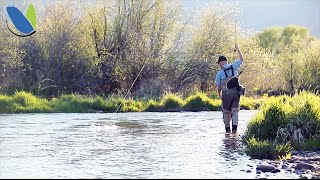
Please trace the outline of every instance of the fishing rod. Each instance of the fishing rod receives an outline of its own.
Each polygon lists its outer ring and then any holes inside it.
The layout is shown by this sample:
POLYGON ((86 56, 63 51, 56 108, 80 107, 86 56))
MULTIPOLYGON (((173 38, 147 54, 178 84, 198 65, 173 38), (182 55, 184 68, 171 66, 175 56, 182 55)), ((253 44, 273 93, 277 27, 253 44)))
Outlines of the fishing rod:
MULTIPOLYGON (((124 98, 125 99, 131 90, 133 86, 137 80, 141 73, 147 62, 147 60, 145 60, 145 61, 137 76, 136 77, 128 90, 124 98)), ((117 113, 121 106, 122 106, 123 102, 122 100, 120 103, 120 104, 116 110, 115 113, 117 113)))

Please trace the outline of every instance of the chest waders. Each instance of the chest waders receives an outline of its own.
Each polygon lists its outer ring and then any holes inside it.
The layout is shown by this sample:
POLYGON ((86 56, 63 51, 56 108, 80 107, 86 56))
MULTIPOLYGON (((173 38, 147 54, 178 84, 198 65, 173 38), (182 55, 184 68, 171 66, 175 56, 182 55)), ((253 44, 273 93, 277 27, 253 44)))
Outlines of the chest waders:
POLYGON ((227 88, 227 85, 228 81, 234 77, 234 70, 232 66, 231 67, 223 69, 226 77, 227 78, 221 79, 222 99, 221 97, 222 103, 223 119, 225 126, 226 132, 230 133, 231 128, 230 127, 230 122, 232 119, 232 131, 234 134, 237 130, 238 122, 238 113, 240 109, 239 102, 240 104, 240 97, 239 92, 235 87, 233 88, 227 88), (229 77, 227 73, 228 69, 232 71, 232 76, 229 77))

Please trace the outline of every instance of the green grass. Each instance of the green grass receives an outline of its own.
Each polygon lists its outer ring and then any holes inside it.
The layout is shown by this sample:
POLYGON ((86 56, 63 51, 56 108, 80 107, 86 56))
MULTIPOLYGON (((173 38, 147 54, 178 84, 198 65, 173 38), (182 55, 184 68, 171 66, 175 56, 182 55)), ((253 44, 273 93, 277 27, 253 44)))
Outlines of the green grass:
MULTIPOLYGON (((292 97, 284 95, 276 97, 268 97, 264 96, 259 98, 251 97, 242 97, 240 103, 241 109, 255 109, 259 108, 259 110, 249 122, 242 139, 246 147, 245 152, 249 155, 255 158, 265 158, 288 157, 293 149, 298 150, 311 150, 320 148, 320 96, 306 92, 300 92, 292 97)), ((173 93, 166 94, 162 97, 153 99, 147 98, 131 99, 124 99, 123 97, 116 95, 105 97, 98 96, 94 97, 89 97, 76 94, 70 94, 49 100, 38 97, 28 92, 22 91, 17 91, 11 95, 6 95, 0 94, 0 113, 48 113, 52 112, 73 113, 102 112, 115 112, 120 105, 118 112, 140 112, 144 111, 153 112, 188 111, 212 111, 221 110, 221 100, 216 98, 214 93, 208 95, 207 93, 197 92, 185 98, 173 93)))
POLYGON ((258 140, 254 137, 250 137, 250 138, 246 140, 247 147, 245 150, 245 152, 253 158, 262 159, 275 159, 281 157, 285 157, 292 152, 292 148, 290 145, 290 143, 280 144, 274 141, 264 140, 258 140))
POLYGON ((186 104, 185 102, 184 110, 189 111, 209 111, 218 110, 219 107, 216 107, 216 104, 215 104, 213 99, 209 98, 205 93, 201 93, 199 92, 195 94, 190 96, 186 99, 186 104))
MULTIPOLYGON (((52 112, 65 113, 76 113, 99 112, 107 112, 112 113, 117 111, 120 112, 140 112, 144 111, 151 112, 167 112, 174 111, 172 112, 183 111, 221 111, 221 100, 217 98, 217 93, 215 92, 206 93, 202 92, 197 92, 196 93, 184 98, 179 95, 171 93, 168 93, 161 97, 129 98, 125 99, 121 96, 117 95, 111 95, 107 97, 98 96, 90 97, 77 94, 69 94, 61 95, 60 97, 49 100, 38 97, 29 92, 21 91, 17 91, 11 95, 4 95, 0 94, 0 113, 48 113, 52 112)), ((242 97, 239 105, 245 109, 256 109, 263 101, 258 98, 242 97)))
POLYGON ((259 108, 261 104, 263 104, 264 101, 266 101, 267 97, 258 97, 260 98, 250 97, 242 96, 240 99, 240 109, 245 110, 254 110, 259 108))
POLYGON ((315 136, 317 137, 311 137, 305 141, 300 145, 300 149, 303 151, 312 150, 310 151, 314 150, 318 150, 320 146, 320 136, 315 136))
POLYGON ((12 97, 4 95, 0 95, 0 113, 11 113, 13 112, 13 108, 12 97))
POLYGON ((164 96, 160 102, 160 106, 162 111, 173 112, 180 111, 184 110, 181 108, 185 105, 185 101, 179 96, 175 94, 170 93, 165 95, 164 96))
MULTIPOLYGON (((320 136, 320 97, 317 95, 303 91, 291 97, 283 95, 278 97, 272 97, 263 103, 259 109, 260 110, 251 120, 248 124, 247 128, 243 137, 244 141, 247 146, 247 153, 254 157, 267 157, 274 156, 274 151, 270 151, 270 149, 275 148, 282 149, 280 148, 289 149, 282 146, 290 144, 290 148, 298 150, 308 150, 320 148, 319 138, 320 136), (278 146, 265 144, 270 142, 278 144, 278 146), (255 137, 255 141, 251 140, 255 137)), ((285 156, 276 150, 278 156, 285 156)))
POLYGON ((119 112, 141 112, 144 108, 145 105, 144 105, 142 101, 138 101, 125 99, 122 99, 122 104, 120 108, 119 112))
POLYGON ((161 111, 162 108, 161 103, 153 99, 151 99, 147 102, 146 109, 143 111, 152 112, 157 112, 161 111))
POLYGON ((30 93, 23 91, 18 91, 20 92, 16 92, 9 100, 8 103, 11 105, 7 106, 7 108, 11 108, 8 113, 12 112, 19 113, 43 113, 52 112, 53 110, 51 105, 47 99, 40 98, 35 96, 30 93))

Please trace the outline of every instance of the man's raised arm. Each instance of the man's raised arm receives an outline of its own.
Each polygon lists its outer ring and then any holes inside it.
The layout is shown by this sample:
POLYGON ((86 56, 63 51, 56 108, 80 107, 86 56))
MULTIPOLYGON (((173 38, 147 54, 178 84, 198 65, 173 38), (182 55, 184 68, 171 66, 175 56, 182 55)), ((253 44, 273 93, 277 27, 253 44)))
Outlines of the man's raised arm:
POLYGON ((239 56, 239 58, 243 63, 244 59, 243 54, 242 53, 238 45, 239 44, 235 44, 235 48, 238 52, 239 56))

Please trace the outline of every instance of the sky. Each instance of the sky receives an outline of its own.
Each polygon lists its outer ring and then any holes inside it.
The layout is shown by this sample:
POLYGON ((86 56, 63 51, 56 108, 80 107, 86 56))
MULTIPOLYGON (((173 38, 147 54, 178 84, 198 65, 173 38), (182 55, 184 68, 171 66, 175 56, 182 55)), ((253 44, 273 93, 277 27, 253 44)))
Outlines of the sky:
MULTIPOLYGON (((265 28, 277 26, 284 27, 291 24, 296 25, 307 27, 310 31, 311 34, 320 37, 320 0, 182 0, 184 7, 185 11, 197 9, 199 7, 205 7, 209 5, 214 1, 222 3, 234 3, 238 4, 241 14, 237 20, 241 26, 241 30, 242 29, 248 30, 252 32, 256 32, 264 30, 265 28)), ((6 2, 10 4, 15 2, 17 4, 20 0, 0 0, 6 2)), ((46 2, 52 0, 27 0, 33 2, 41 1, 46 2)), ((86 0, 91 1, 93 0, 86 0)))
MULTIPOLYGON (((320 0, 216 0, 216 1, 225 3, 236 2, 239 6, 241 14, 239 18, 239 21, 243 28, 252 30, 254 32, 261 31, 266 28, 275 26, 284 27, 291 24, 296 25, 307 27, 310 31, 311 34, 320 37, 320 0)), ((207 6, 213 0, 183 0, 183 4, 186 9, 192 9, 199 6, 207 6)))

